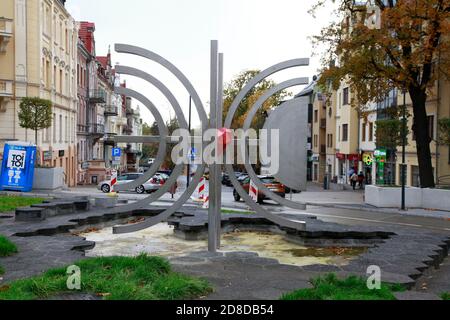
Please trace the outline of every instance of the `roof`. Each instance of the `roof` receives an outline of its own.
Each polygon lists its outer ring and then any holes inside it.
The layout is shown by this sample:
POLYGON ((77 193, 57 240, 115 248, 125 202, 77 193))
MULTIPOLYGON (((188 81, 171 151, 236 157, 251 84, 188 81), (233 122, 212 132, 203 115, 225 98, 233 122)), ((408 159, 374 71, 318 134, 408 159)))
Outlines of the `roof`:
POLYGON ((84 43, 84 45, 90 54, 94 55, 95 53, 95 40, 94 36, 95 28, 95 23, 88 22, 84 21, 80 22, 79 23, 79 29, 78 36, 80 40, 84 43))
POLYGON ((301 92, 296 95, 295 94, 295 99, 296 98, 309 95, 314 92, 315 87, 317 83, 317 80, 314 80, 304 88, 301 92))

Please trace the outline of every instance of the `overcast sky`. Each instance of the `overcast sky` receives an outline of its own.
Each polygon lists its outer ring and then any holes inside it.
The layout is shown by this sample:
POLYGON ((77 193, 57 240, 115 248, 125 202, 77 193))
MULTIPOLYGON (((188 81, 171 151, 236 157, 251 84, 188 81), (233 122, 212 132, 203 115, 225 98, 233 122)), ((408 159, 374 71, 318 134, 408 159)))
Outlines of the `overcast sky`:
MULTIPOLYGON (((311 36, 318 33, 322 27, 330 21, 330 10, 323 10, 316 19, 309 15, 308 11, 316 0, 142 0, 67 0, 66 7, 76 20, 93 22, 97 25, 95 32, 97 55, 105 55, 110 44, 114 64, 118 63, 143 69, 164 82, 174 93, 187 116, 189 96, 180 84, 167 72, 153 63, 135 57, 114 53, 114 43, 125 43, 140 46, 160 54, 177 66, 190 79, 203 101, 208 112, 209 91, 210 39, 219 40, 219 50, 225 54, 225 67, 224 78, 226 83, 243 70, 256 69, 264 69, 279 62, 294 58, 312 57, 311 36)), ((165 98, 149 84, 135 78, 122 76, 122 80, 126 78, 128 86, 146 95, 158 108, 165 119, 175 115, 165 98)), ((320 66, 319 55, 311 58, 310 66, 283 72, 273 78, 277 83, 296 77, 312 77, 320 66)), ((153 122, 153 116, 141 106, 142 116, 145 122, 153 122)), ((292 92, 297 92, 302 88, 295 88, 292 92)), ((195 112, 193 118, 197 124, 195 112)))

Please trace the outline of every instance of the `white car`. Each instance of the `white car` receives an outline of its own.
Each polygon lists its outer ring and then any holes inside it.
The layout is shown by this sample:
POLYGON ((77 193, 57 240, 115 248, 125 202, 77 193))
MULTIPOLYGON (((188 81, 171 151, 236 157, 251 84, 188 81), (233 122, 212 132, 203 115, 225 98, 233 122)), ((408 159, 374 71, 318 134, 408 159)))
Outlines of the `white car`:
MULTIPOLYGON (((139 194, 150 193, 155 192, 160 189, 162 185, 164 185, 165 181, 167 180, 168 176, 161 173, 158 173, 153 177, 146 183, 133 189, 128 190, 130 191, 134 191, 139 194)), ((134 181, 143 176, 143 173, 130 173, 119 176, 116 185, 126 184, 134 181)), ((111 180, 106 180, 98 183, 98 189, 105 193, 110 193, 112 188, 111 187, 111 180)))

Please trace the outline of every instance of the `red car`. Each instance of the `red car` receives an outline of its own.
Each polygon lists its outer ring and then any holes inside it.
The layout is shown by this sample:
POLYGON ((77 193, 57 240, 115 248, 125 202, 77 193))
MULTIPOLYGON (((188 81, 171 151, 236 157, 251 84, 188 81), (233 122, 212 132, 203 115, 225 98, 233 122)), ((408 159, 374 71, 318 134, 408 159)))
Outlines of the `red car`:
MULTIPOLYGON (((286 193, 284 185, 277 181, 274 177, 270 176, 261 176, 257 178, 259 178, 262 183, 264 183, 265 187, 274 193, 281 197, 285 198, 286 193)), ((245 191, 249 194, 250 184, 250 177, 248 177, 240 182, 245 191)), ((258 191, 258 203, 261 203, 265 200, 271 199, 265 195, 262 191, 258 191)), ((242 199, 238 192, 234 188, 233 194, 235 201, 238 202, 242 199)))

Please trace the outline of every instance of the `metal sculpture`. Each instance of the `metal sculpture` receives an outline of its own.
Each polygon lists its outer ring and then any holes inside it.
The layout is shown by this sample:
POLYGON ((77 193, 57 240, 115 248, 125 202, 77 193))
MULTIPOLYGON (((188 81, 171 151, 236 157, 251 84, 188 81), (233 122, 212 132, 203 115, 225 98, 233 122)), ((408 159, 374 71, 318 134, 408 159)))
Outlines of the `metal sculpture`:
MULTIPOLYGON (((123 44, 115 44, 115 50, 119 53, 130 54, 145 58, 157 63, 169 70, 184 86, 192 98, 201 122, 203 132, 207 129, 230 129, 236 111, 245 96, 261 81, 275 73, 290 68, 309 65, 309 59, 295 59, 280 63, 261 72, 248 83, 238 95, 231 106, 224 123, 222 118, 223 106, 223 54, 218 52, 218 41, 211 41, 210 118, 208 118, 198 94, 186 76, 170 62, 155 53, 142 48, 123 44)), ((139 179, 128 184, 116 186, 116 191, 122 191, 136 188, 152 178, 161 166, 167 151, 167 143, 176 141, 178 137, 169 137, 167 128, 159 112, 153 103, 146 97, 136 91, 118 86, 114 89, 117 94, 129 96, 141 102, 153 115, 158 125, 160 137, 114 136, 114 143, 136 143, 155 142, 159 143, 159 149, 155 161, 147 172, 139 179)), ((221 220, 221 164, 215 163, 209 165, 210 177, 210 182, 208 230, 208 251, 216 251, 220 246, 221 220)), ((134 232, 151 227, 167 219, 187 202, 195 191, 205 172, 206 164, 204 159, 186 190, 174 204, 162 213, 157 216, 149 218, 140 223, 114 227, 113 231, 117 234, 134 232)), ((188 127, 179 103, 175 97, 166 86, 152 75, 134 68, 119 65, 115 67, 117 73, 141 78, 156 87, 167 98, 175 112, 180 128, 187 129, 188 127)), ((304 222, 292 221, 276 215, 267 210, 252 200, 242 187, 235 176, 232 163, 225 166, 233 185, 241 197, 256 213, 282 226, 303 230, 305 226, 304 222)), ((308 78, 298 78, 281 83, 264 94, 252 107, 243 129, 249 129, 253 119, 261 106, 275 93, 294 86, 308 84, 308 78)), ((164 186, 159 190, 145 199, 128 205, 127 209, 132 210, 144 208, 161 198, 177 181, 183 170, 183 164, 175 166, 172 174, 164 186)), ((267 189, 259 179, 248 161, 248 156, 246 160, 245 166, 249 175, 258 188, 270 198, 282 205, 302 210, 306 209, 305 204, 297 203, 281 198, 267 189)), ((114 208, 118 212, 124 208, 114 208)))

